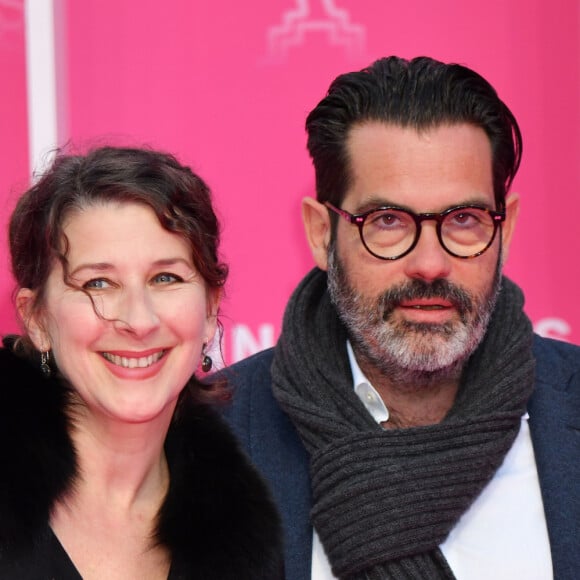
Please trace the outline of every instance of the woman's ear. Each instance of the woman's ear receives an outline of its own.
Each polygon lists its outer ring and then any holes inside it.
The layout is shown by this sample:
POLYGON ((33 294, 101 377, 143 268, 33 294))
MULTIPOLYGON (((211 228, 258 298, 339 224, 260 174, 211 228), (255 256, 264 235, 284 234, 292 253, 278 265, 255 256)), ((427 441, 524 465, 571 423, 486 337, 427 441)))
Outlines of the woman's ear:
POLYGON ((50 350, 51 347, 49 338, 41 322, 33 310, 34 300, 36 296, 35 292, 27 288, 21 288, 16 295, 16 306, 17 312, 27 332, 35 347, 41 352, 50 350))
POLYGON ((319 268, 326 271, 328 266, 328 249, 331 237, 331 230, 330 217, 327 208, 322 204, 316 200, 310 197, 305 197, 302 201, 302 215, 306 236, 315 262, 319 268))
POLYGON ((207 303, 207 320, 206 331, 207 337, 206 342, 210 343, 212 341, 217 329, 217 317, 223 293, 222 288, 208 288, 207 303))

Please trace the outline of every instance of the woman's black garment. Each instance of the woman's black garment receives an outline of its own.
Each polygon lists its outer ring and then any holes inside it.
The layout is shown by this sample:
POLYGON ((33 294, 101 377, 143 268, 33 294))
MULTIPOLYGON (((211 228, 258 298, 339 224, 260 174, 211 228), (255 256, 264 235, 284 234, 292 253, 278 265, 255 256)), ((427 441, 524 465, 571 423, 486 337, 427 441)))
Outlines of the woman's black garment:
MULTIPOLYGON (((170 472, 170 488, 159 515, 156 540, 168 549, 172 558, 171 580, 198 578, 206 580, 279 580, 283 578, 283 555, 279 517, 264 483, 239 448, 233 436, 216 412, 206 406, 196 405, 186 396, 181 400, 166 439, 165 449, 170 472)), ((55 378, 45 379, 38 368, 15 355, 10 347, 0 349, 0 575, 3 580, 77 580, 81 577, 49 527, 50 511, 58 499, 64 496, 74 483, 77 465, 66 412, 68 397, 66 388, 55 378)))

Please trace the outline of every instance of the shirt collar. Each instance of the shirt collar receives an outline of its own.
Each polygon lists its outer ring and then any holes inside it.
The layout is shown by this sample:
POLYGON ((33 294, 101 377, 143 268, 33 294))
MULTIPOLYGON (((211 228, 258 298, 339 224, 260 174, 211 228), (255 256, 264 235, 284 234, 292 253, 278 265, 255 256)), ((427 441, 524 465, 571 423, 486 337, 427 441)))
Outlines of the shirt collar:
POLYGON ((371 384, 362 371, 356 360, 350 341, 347 341, 347 351, 352 374, 353 384, 355 393, 361 401, 364 406, 377 423, 386 422, 389 418, 389 412, 381 397, 371 384))

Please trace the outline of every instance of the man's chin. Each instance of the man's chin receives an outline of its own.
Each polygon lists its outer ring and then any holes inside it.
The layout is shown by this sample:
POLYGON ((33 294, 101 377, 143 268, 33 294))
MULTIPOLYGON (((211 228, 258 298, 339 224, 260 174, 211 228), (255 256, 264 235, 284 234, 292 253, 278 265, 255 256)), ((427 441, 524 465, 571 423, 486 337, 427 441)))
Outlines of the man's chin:
POLYGON ((431 322, 420 322, 404 320, 395 326, 395 332, 402 338, 409 340, 420 340, 426 337, 429 339, 437 339, 440 337, 451 337, 454 333, 458 332, 458 324, 454 322, 435 323, 431 322))
POLYGON ((464 326, 458 328, 458 324, 440 324, 406 323, 403 328, 399 327, 392 329, 391 337, 385 337, 385 350, 390 353, 391 362, 402 368, 412 372, 436 372, 455 367, 463 362, 469 355, 471 350, 466 330, 464 326))

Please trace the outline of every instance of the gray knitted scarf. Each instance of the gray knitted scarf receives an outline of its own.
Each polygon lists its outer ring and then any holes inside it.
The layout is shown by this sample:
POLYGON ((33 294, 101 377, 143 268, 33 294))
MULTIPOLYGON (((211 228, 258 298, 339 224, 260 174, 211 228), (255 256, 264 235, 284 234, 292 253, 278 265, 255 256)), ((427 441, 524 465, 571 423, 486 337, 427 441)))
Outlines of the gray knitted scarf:
POLYGON ((374 421, 354 392, 346 350, 347 334, 326 291, 326 274, 315 268, 304 279, 292 296, 285 313, 282 333, 276 349, 272 371, 275 396, 294 423, 309 453, 313 501, 311 518, 337 577, 353 579, 450 579, 454 576, 439 548, 459 519, 493 477, 517 435, 533 387, 534 367, 531 324, 523 311, 523 296, 518 287, 507 279, 502 278, 502 289, 485 338, 468 362, 454 406, 440 424, 422 427, 384 430, 374 421))

